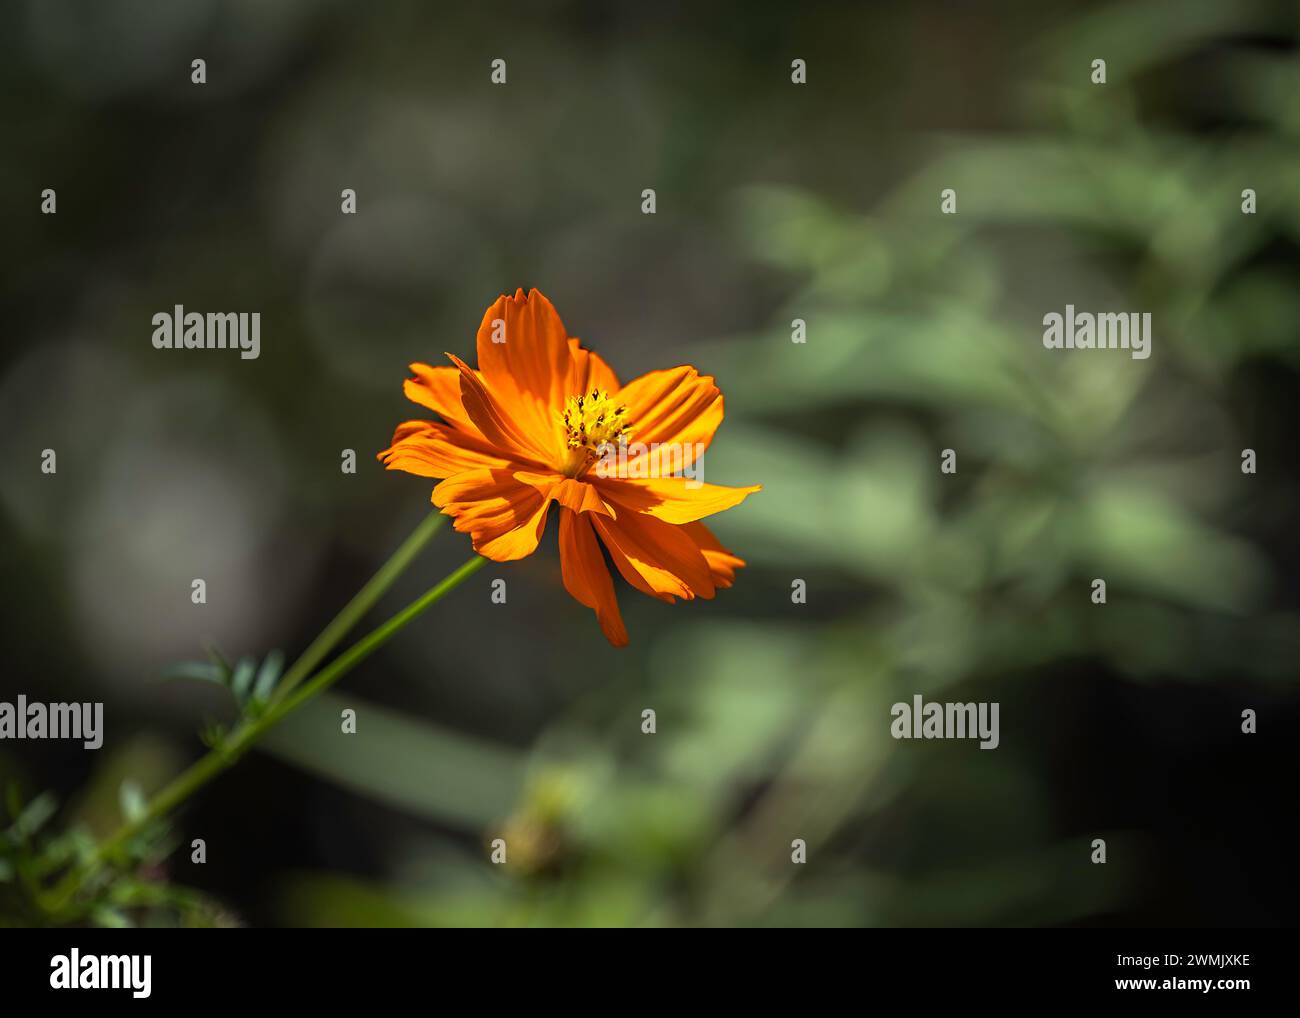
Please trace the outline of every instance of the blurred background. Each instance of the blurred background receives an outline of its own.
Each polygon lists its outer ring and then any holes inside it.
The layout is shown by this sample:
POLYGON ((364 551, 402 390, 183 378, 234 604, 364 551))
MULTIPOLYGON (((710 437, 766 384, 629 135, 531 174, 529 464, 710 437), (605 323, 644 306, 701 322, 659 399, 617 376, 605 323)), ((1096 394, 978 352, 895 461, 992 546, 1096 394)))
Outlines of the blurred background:
MULTIPOLYGON (((151 792, 201 751, 197 728, 233 712, 220 687, 160 678, 211 641, 228 656, 298 653, 429 510, 430 481, 382 470, 374 459, 398 421, 427 415, 401 397, 407 362, 470 354, 481 313, 500 293, 536 286, 623 378, 685 362, 717 376, 729 413, 705 461, 706 480, 766 488, 713 527, 750 565, 717 600, 666 607, 616 582, 633 643, 615 651, 560 584, 554 526, 533 558, 484 570, 205 790, 177 817, 176 842, 206 839, 206 865, 177 850, 153 874, 196 894, 116 921, 264 925, 1269 925, 1294 923, 1300 589, 1294 408, 1299 397, 1300 6, 1214 0, 875 5, 749 3, 734 12, 681 3, 482 4, 12 0, 0 4, 0 532, 0 699, 104 700, 107 737, 97 753, 59 742, 0 742, 0 779, 57 795, 56 829, 112 830, 124 778, 151 792), (1152 312, 1153 356, 1043 350, 1041 316, 1070 302, 1081 310, 1152 312), (153 350, 151 316, 178 303, 197 311, 261 311, 262 356, 153 350), (926 699, 1001 702, 1001 747, 890 739, 890 704, 926 699), (509 865, 489 865, 486 844, 504 835, 509 865), (357 734, 338 733, 342 708, 358 711, 357 734), (356 189, 358 215, 340 214, 341 189, 356 189), (958 451, 958 474, 939 474, 943 448, 958 451), (957 191, 958 215, 939 214, 942 189, 957 191), (1242 475, 1241 449, 1257 450, 1258 475, 1242 475), (1089 601, 1094 576, 1108 581, 1106 606, 1089 601), (192 578, 207 580, 207 605, 190 603, 192 578), (507 579, 507 604, 489 602, 492 579, 507 579), (657 190, 657 215, 640 213, 642 189, 657 190), (40 214, 42 189, 57 190, 57 214, 40 214), (1088 862, 1096 837, 1107 839, 1107 865, 1088 862), (494 58, 507 61, 507 85, 489 83, 494 58), (1258 711, 1258 735, 1240 733, 1245 708, 1258 711), (192 59, 207 60, 207 84, 190 83, 192 59), (642 709, 657 710, 658 733, 641 734, 642 709), (790 863, 793 838, 807 841, 807 865, 790 863), (790 84, 793 59, 807 61, 807 85, 790 84), (40 472, 44 448, 57 450, 57 475, 40 472), (793 579, 807 581, 808 604, 791 604, 793 579), (791 343, 791 319, 807 321, 807 343, 791 343)), ((469 541, 446 529, 371 616, 382 620, 467 558, 469 541)))

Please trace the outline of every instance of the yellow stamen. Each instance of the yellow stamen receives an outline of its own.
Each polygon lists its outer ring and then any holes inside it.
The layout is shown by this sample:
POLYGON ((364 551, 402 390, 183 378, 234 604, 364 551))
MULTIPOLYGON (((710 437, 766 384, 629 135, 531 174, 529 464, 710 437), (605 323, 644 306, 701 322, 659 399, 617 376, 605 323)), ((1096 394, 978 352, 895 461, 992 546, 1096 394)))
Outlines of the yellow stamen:
POLYGON ((562 413, 569 453, 565 466, 565 473, 574 477, 610 445, 620 446, 626 443, 632 428, 626 421, 627 407, 615 405, 608 393, 602 390, 594 390, 589 393, 569 398, 562 413))

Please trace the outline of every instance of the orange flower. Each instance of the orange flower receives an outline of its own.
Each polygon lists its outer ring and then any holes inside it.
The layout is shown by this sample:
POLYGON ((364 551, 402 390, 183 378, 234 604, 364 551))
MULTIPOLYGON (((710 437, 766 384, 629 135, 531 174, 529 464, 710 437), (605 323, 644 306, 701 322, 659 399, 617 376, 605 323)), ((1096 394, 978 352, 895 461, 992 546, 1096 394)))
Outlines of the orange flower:
POLYGON ((513 297, 502 296, 486 311, 477 335, 478 370, 450 354, 451 368, 415 363, 403 389, 408 399, 438 413, 444 421, 413 420, 398 425, 391 446, 378 455, 388 468, 443 480, 433 489, 432 502, 453 518, 455 530, 470 534, 477 552, 498 562, 524 558, 537 548, 552 500, 560 505, 559 545, 564 586, 575 599, 594 610, 605 636, 617 647, 629 642, 601 549, 602 542, 619 573, 636 589, 672 604, 676 598, 713 597, 716 589, 729 587, 744 561, 723 547, 699 520, 735 505, 761 486, 734 488, 702 483, 689 476, 724 416, 723 397, 710 378, 687 366, 651 372, 621 386, 611 367, 569 335, 550 301, 534 288, 526 297, 520 288, 513 297))

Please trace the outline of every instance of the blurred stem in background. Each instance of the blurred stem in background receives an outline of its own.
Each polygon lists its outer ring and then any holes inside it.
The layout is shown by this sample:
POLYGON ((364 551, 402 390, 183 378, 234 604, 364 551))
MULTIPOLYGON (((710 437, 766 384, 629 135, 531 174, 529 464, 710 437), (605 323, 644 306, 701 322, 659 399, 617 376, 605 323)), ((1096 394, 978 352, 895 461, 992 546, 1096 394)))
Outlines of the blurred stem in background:
POLYGON ((157 793, 139 814, 127 820, 82 863, 72 868, 41 904, 56 919, 85 885, 107 866, 119 863, 131 842, 185 801, 209 781, 233 765, 261 736, 301 705, 335 683, 401 631, 408 624, 479 570, 488 561, 477 554, 336 658, 331 664, 312 675, 314 669, 388 590, 440 528, 445 518, 435 511, 427 516, 366 585, 357 593, 287 671, 261 712, 243 717, 229 735, 157 793))

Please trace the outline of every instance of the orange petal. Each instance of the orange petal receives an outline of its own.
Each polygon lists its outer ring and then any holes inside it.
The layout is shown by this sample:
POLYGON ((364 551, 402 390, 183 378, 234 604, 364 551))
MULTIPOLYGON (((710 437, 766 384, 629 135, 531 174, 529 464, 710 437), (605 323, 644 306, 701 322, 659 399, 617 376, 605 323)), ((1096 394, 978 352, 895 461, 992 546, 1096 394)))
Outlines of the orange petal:
POLYGON ((454 520, 453 526, 457 531, 471 534, 476 552, 496 561, 509 561, 525 557, 536 549, 544 529, 548 502, 535 488, 516 481, 511 470, 473 469, 449 477, 434 488, 431 501, 454 520))
POLYGON ((516 471, 513 476, 521 482, 533 486, 547 499, 553 499, 574 512, 595 512, 612 517, 616 515, 615 509, 601 497, 599 492, 593 485, 555 473, 538 473, 526 471, 516 471))
POLYGON ((535 432, 530 433, 523 422, 516 422, 510 411, 519 408, 518 403, 507 409, 488 388, 483 379, 455 355, 447 354, 460 371, 462 402, 469 417, 488 441, 505 450, 511 451, 519 458, 541 465, 548 464, 553 455, 549 447, 535 432))
POLYGON ((477 335, 478 366, 488 387, 507 405, 520 424, 549 448, 563 449, 562 411, 567 397, 583 390, 569 391, 570 376, 574 369, 570 343, 563 323, 552 304, 540 291, 533 289, 526 295, 520 288, 513 297, 502 295, 485 313, 477 335))
POLYGON ((408 365, 415 377, 405 380, 402 390, 408 399, 435 412, 455 428, 475 434, 480 434, 464 409, 461 398, 459 369, 452 367, 435 367, 419 362, 408 365))
POLYGON ((588 516, 565 509, 561 511, 559 542, 563 582, 569 593, 578 601, 596 611, 599 624, 609 642, 615 646, 626 646, 628 637, 618 606, 611 578, 607 569, 588 516))
POLYGON ((566 396, 586 393, 596 390, 603 390, 611 394, 618 392, 620 384, 616 375, 610 366, 596 353, 582 347, 578 339, 571 337, 568 340, 570 350, 571 362, 566 396))
MULTIPOLYGON (((423 419, 401 422, 396 427, 392 442, 395 444, 415 434, 426 431, 431 422, 423 419)), ((381 459, 384 453, 379 453, 381 459)))
POLYGON ((742 487, 731 487, 695 482, 683 477, 672 477, 638 480, 623 480, 595 477, 592 482, 609 501, 638 513, 642 513, 671 524, 683 524, 695 521, 737 505, 752 493, 761 490, 761 485, 742 487))
POLYGON ((643 592, 672 603, 675 597, 690 599, 694 597, 713 598, 715 590, 711 570, 699 547, 683 529, 643 515, 628 513, 615 520, 593 514, 589 516, 607 547, 616 566, 627 581, 643 592))
POLYGON ((703 523, 692 522, 683 525, 681 529, 696 542, 709 566, 715 586, 720 589, 729 588, 733 584, 736 570, 745 566, 746 562, 724 547, 703 523))
POLYGON ((618 392, 614 402, 628 406, 627 419, 632 428, 631 442, 637 445, 673 444, 681 447, 680 460, 683 466, 689 466, 709 444, 724 415, 723 398, 712 377, 700 375, 693 367, 681 366, 671 369, 650 372, 630 382, 618 392))
POLYGON ((389 470, 400 470, 423 477, 446 478, 465 471, 480 468, 507 469, 513 464, 482 439, 439 423, 430 421, 409 421, 398 425, 391 446, 377 455, 389 470))

